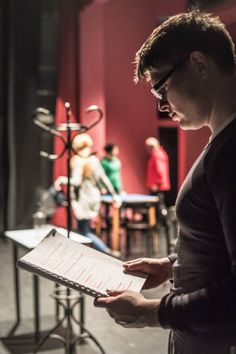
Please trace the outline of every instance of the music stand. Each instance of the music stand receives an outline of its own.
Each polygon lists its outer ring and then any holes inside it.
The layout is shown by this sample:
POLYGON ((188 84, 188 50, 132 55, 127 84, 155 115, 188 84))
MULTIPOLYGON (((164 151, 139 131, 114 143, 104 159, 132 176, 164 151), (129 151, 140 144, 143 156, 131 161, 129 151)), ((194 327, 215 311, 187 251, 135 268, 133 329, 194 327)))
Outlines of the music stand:
MULTIPOLYGON (((97 346, 100 350, 102 354, 106 353, 98 341, 84 325, 84 295, 81 293, 75 293, 69 288, 56 287, 56 288, 52 296, 56 301, 57 307, 57 323, 38 343, 33 353, 36 354, 45 342, 50 338, 61 341, 65 348, 65 354, 72 354, 76 353, 76 342, 82 343, 86 338, 90 338, 97 346), (54 332, 61 327, 64 322, 66 322, 65 333, 62 335, 54 332), (80 305, 80 320, 75 318, 74 312, 76 305, 80 305), (75 335, 72 326, 73 322, 79 325, 80 331, 79 335, 75 335), (61 319, 59 319, 59 307, 63 308, 63 315, 61 319)), ((94 111, 98 112, 98 118, 93 123, 88 126, 70 122, 71 113, 70 102, 65 102, 66 116, 66 123, 61 124, 52 128, 41 122, 38 118, 39 115, 50 115, 49 111, 43 108, 38 108, 34 113, 33 120, 36 125, 61 140, 63 144, 63 150, 58 154, 50 154, 41 150, 40 155, 52 161, 61 158, 66 152, 67 164, 67 177, 68 181, 67 186, 67 202, 66 206, 67 216, 67 237, 70 238, 70 234, 72 221, 71 216, 71 195, 70 193, 71 185, 70 181, 71 177, 70 163, 72 150, 76 153, 73 148, 73 140, 77 135, 88 131, 100 122, 103 114, 99 107, 95 105, 89 106, 86 110, 87 113, 94 111), (72 131, 77 132, 72 139, 72 131), (66 132, 66 140, 62 133, 60 132, 66 132)))

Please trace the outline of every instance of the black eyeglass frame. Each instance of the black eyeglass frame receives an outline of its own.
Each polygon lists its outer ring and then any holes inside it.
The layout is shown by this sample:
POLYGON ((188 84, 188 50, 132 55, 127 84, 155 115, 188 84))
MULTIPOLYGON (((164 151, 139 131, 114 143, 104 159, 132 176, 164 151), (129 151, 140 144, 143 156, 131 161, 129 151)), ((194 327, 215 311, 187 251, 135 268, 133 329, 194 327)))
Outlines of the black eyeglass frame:
POLYGON ((162 100, 162 94, 159 92, 165 83, 171 76, 174 72, 182 66, 189 57, 184 57, 184 58, 179 60, 162 78, 151 88, 151 92, 157 99, 162 100))

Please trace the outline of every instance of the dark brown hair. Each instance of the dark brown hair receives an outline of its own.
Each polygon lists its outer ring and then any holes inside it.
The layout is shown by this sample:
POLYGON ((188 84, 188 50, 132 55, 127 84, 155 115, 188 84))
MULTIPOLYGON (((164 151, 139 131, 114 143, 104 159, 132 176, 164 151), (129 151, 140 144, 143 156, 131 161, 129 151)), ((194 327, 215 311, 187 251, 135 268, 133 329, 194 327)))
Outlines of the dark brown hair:
POLYGON ((106 153, 111 154, 112 153, 114 148, 117 147, 117 144, 111 143, 109 143, 105 145, 104 149, 106 153))
POLYGON ((219 17, 209 13, 203 12, 197 9, 188 12, 179 14, 172 16, 155 29, 136 54, 135 61, 136 67, 134 80, 136 82, 143 78, 149 79, 149 73, 150 69, 157 67, 158 64, 174 64, 183 57, 187 57, 192 51, 199 51, 211 57, 222 71, 229 72, 235 70, 235 61, 234 44, 231 37, 224 24, 220 21, 219 17))

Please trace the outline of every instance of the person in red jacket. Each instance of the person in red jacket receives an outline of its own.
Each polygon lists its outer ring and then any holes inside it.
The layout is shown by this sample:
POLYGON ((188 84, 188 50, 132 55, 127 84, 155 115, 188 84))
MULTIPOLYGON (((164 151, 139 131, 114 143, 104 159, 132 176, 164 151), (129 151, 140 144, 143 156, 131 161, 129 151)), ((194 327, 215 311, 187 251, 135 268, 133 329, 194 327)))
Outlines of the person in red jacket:
POLYGON ((145 145, 147 150, 149 154, 149 157, 147 165, 147 185, 149 192, 153 195, 157 195, 160 199, 157 210, 157 216, 158 222, 165 225, 165 221, 167 213, 166 203, 165 198, 165 193, 170 190, 171 186, 170 184, 169 167, 169 160, 168 155, 164 149, 160 144, 159 140, 154 137, 148 137, 145 141, 145 145))
POLYGON ((150 137, 145 140, 145 144, 148 152, 150 156, 148 161, 147 170, 147 186, 150 192, 153 193, 169 191, 171 186, 170 187, 169 166, 169 159, 167 154, 163 147, 160 144, 158 139, 154 137, 150 137))

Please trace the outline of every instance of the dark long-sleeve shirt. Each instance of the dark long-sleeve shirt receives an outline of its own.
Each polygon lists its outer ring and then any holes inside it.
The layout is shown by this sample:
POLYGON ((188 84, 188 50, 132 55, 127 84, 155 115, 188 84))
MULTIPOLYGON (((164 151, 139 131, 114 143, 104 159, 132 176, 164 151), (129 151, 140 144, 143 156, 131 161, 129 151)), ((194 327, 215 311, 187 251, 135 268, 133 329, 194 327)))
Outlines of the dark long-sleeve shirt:
POLYGON ((236 344, 236 120, 233 120, 209 143, 195 163, 187 176, 178 196, 176 206, 177 219, 180 227, 177 245, 177 259, 173 265, 173 291, 162 299, 159 311, 160 324, 165 328, 172 328, 180 333, 192 336, 217 340, 236 344))

